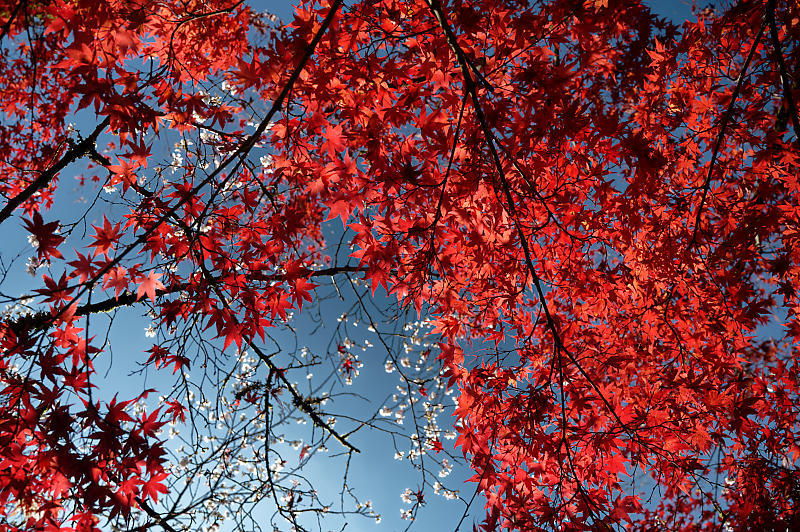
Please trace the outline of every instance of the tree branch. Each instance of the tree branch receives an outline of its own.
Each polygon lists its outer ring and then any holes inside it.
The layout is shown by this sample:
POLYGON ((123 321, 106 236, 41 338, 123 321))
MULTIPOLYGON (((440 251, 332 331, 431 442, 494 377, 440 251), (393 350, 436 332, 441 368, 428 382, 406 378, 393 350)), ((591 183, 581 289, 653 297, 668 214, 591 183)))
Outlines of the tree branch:
POLYGON ((177 532, 175 528, 168 524, 165 519, 161 517, 158 513, 143 500, 137 496, 136 501, 139 505, 145 512, 150 517, 156 521, 165 531, 170 532, 177 532))
POLYGON ((315 425, 327 432, 342 445, 353 452, 360 453, 360 450, 352 444, 343 436, 334 429, 325 421, 320 416, 308 403, 307 399, 303 398, 285 376, 283 370, 279 368, 272 362, 271 358, 250 340, 245 340, 248 344, 256 353, 261 360, 262 360, 284 385, 292 396, 294 404, 310 417, 315 425))
POLYGON ((616 421, 634 439, 636 434, 617 414, 615 409, 572 352, 567 348, 562 339, 555 320, 551 313, 545 297, 543 286, 534 266, 531 252, 511 192, 494 140, 494 135, 489 125, 478 97, 476 84, 471 76, 466 57, 458 44, 455 34, 444 16, 438 0, 425 0, 445 34, 450 47, 456 55, 462 74, 466 88, 474 105, 475 112, 488 146, 501 183, 502 193, 506 204, 505 208, 513 221, 515 229, 519 236, 521 245, 523 249, 527 270, 530 274, 544 315, 547 329, 551 332, 557 352, 566 354, 571 363, 575 365, 579 372, 583 376, 616 421))
MULTIPOLYGON (((221 182, 218 186, 223 187, 235 174, 236 170, 241 162, 260 139, 271 123, 272 119, 282 107, 289 94, 302 73, 320 41, 335 17, 343 0, 334 0, 329 9, 328 13, 306 49, 298 64, 291 73, 287 81, 254 132, 221 162, 216 169, 204 178, 200 183, 193 187, 190 193, 186 194, 163 214, 159 221, 167 220, 192 198, 197 197, 201 190, 219 176, 232 162, 237 161, 236 165, 221 182)), ((91 282, 96 282, 124 258, 134 250, 137 245, 143 243, 155 230, 159 223, 155 223, 117 256, 97 272, 91 282)), ((82 296, 88 288, 84 288, 77 296, 82 296)))
POLYGON ((800 149, 800 119, 798 116, 798 110, 794 101, 792 93, 792 86, 785 63, 775 19, 775 0, 770 0, 767 7, 767 18, 770 29, 771 38, 775 56, 778 67, 784 94, 787 104, 789 117, 791 120, 795 135, 795 144, 800 149))
MULTIPOLYGON (((126 290, 117 297, 107 299, 93 303, 77 306, 74 316, 84 316, 99 313, 111 312, 120 308, 132 305, 143 300, 138 298, 134 292, 126 290)), ((49 328, 56 319, 47 311, 40 311, 34 314, 21 317, 15 320, 6 322, 6 325, 16 332, 24 331, 33 332, 49 328)), ((367 272, 367 267, 346 265, 318 270, 308 270, 307 278, 331 276, 344 273, 367 272)), ((179 293, 186 290, 192 285, 188 282, 175 284, 156 291, 156 296, 162 296, 179 293)), ((250 278, 256 281, 278 282, 287 280, 287 276, 282 274, 264 275, 255 274, 250 278)), ((215 285, 219 283, 224 279, 220 276, 206 278, 206 282, 215 285)))
POLYGON ((738 97, 748 69, 765 29, 767 19, 764 18, 758 33, 753 43, 740 73, 729 104, 723 117, 714 147, 712 153, 706 178, 703 185, 701 199, 697 209, 692 236, 686 249, 687 253, 694 247, 701 222, 701 217, 710 187, 717 157, 723 140, 725 136, 727 127, 733 114, 734 106, 738 97))
POLYGON ((110 117, 107 116, 95 129, 89 136, 73 146, 53 165, 40 173, 38 177, 32 182, 20 193, 16 196, 10 199, 6 206, 0 212, 0 224, 10 217, 16 208, 29 199, 38 191, 47 187, 54 177, 69 164, 90 152, 94 147, 95 142, 100 133, 109 125, 110 117))
POLYGON ((15 20, 20 10, 27 0, 19 0, 14 8, 13 12, 9 16, 8 20, 6 22, 3 26, 2 30, 0 30, 0 42, 4 39, 10 30, 11 26, 15 20))
MULTIPOLYGON (((276 366, 269 356, 262 350, 249 338, 241 337, 247 344, 270 369, 270 374, 276 375, 277 377, 289 391, 293 399, 293 403, 311 418, 314 424, 331 435, 344 446, 354 452, 360 453, 360 450, 347 441, 345 437, 340 434, 321 418, 311 406, 306 399, 301 396, 285 376, 283 369, 276 366)), ((217 285, 213 284, 213 288, 220 300, 222 304, 228 312, 234 313, 229 304, 217 285)), ((204 277, 211 279, 215 279, 204 265, 202 260, 198 260, 198 264, 204 277)))

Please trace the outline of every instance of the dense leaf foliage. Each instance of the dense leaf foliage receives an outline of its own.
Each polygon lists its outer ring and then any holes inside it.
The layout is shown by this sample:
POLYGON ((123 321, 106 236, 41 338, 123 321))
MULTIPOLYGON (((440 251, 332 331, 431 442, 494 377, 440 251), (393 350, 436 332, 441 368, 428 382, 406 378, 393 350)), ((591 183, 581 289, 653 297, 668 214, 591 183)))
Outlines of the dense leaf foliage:
MULTIPOLYGON (((159 342, 141 348, 141 364, 183 377, 194 364, 211 364, 208 353, 185 348, 190 336, 216 354, 247 352, 266 375, 242 379, 226 407, 235 416, 244 403, 268 413, 279 396, 323 435, 352 453, 357 449, 286 376, 291 369, 268 352, 269 332, 317 302, 317 287, 336 275, 384 291, 430 320, 437 343, 419 357, 441 365, 432 376, 403 377, 408 391, 420 397, 456 390, 456 443, 487 503, 483 529, 792 529, 800 526, 800 403, 796 347, 800 330, 800 195, 800 4, 773 0, 707 8, 679 26, 659 18, 641 3, 626 1, 391 0, 302 2, 287 26, 232 0, 11 1, 2 3, 0 221, 5 231, 24 231, 35 248, 28 265, 37 280, 2 295, 12 306, 0 320, 0 514, 4 530, 94 530, 107 520, 123 524, 134 513, 167 530, 179 529, 184 509, 161 512, 153 505, 182 486, 169 481, 174 455, 159 435, 166 423, 197 424, 179 379, 158 408, 139 409, 151 389, 109 401, 94 398, 95 363, 105 355, 103 330, 89 322, 123 307, 143 307, 152 315, 159 342), (353 249, 349 257, 327 249, 322 229, 339 220, 346 226, 339 247, 353 249), (70 194, 77 175, 80 194, 97 198, 76 213, 70 194)), ((361 363, 344 342, 336 348, 338 376, 351 380, 361 363)), ((293 486, 277 505, 295 527, 300 500, 293 486)), ((437 431, 415 435, 422 453, 444 450, 437 431)), ((241 497, 274 497, 266 480, 241 497)), ((423 488, 407 496, 416 509, 424 500, 423 488)), ((11 272, 14 258, 3 250, 3 272, 11 272)), ((310 507, 324 520, 328 508, 310 507)), ((228 462, 224 451, 208 460, 228 462)), ((303 445, 299 462, 313 449, 303 445)))

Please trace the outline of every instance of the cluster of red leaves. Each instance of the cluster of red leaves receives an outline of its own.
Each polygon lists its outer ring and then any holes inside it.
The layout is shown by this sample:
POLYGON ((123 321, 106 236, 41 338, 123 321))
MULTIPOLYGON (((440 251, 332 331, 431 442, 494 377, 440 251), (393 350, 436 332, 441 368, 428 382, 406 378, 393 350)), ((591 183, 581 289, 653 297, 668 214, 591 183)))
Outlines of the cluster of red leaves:
MULTIPOLYGON (((101 521, 127 515, 144 500, 155 500, 166 491, 165 451, 157 433, 166 420, 184 419, 185 406, 172 400, 163 413, 160 409, 133 416, 132 405, 147 396, 147 391, 127 400, 93 401, 94 358, 102 353, 83 320, 95 309, 101 312, 116 304, 150 301, 177 285, 201 294, 192 304, 164 301, 164 321, 205 308, 230 341, 252 331, 231 330, 238 309, 214 309, 207 289, 172 276, 169 288, 153 265, 154 257, 186 257, 188 243, 159 217, 175 205, 173 224, 191 224, 205 206, 186 180, 146 195, 142 205, 123 220, 104 220, 76 252, 67 252, 59 220, 48 219, 45 210, 52 205, 60 171, 81 158, 106 166, 107 171, 88 174, 107 188, 122 183, 124 193, 144 192, 136 179, 151 155, 150 146, 165 123, 181 132, 199 120, 228 121, 236 109, 206 104, 196 90, 182 91, 189 80, 202 80, 234 65, 248 45, 249 8, 232 2, 124 1, 1 2, 0 7, 4 51, 0 63, 0 98, 4 103, 0 139, 2 181, 0 193, 9 200, 0 213, 0 222, 8 224, 17 207, 37 252, 36 262, 64 270, 59 278, 44 274, 35 313, 5 317, 0 325, 0 525, 3 530, 98 530, 101 521), (83 107, 95 111, 98 124, 90 136, 76 134, 68 124, 83 107), (97 306, 86 305, 88 291, 109 296, 97 306), (124 261, 124 255, 135 249, 141 258, 124 261)), ((208 252, 221 254, 226 235, 244 246, 261 244, 258 228, 250 227, 245 238, 220 225, 202 238, 208 252)), ((189 365, 184 357, 154 352, 147 363, 189 365)), ((233 265, 216 264, 214 270, 232 288, 236 283, 233 265)), ((280 293, 271 303, 275 313, 285 312, 287 294, 280 293)), ((253 209, 252 202, 236 198, 229 203, 241 210, 253 209)), ((217 207, 212 214, 226 217, 217 207)))
MULTIPOLYGON (((678 30, 633 2, 412 2, 386 0, 352 5, 323 38, 313 63, 293 90, 305 113, 273 130, 286 172, 304 175, 311 191, 356 232, 357 256, 373 286, 387 286, 403 301, 430 308, 443 339, 440 357, 451 381, 459 386, 459 445, 475 467, 474 479, 488 499, 487 528, 602 528, 626 521, 648 526, 746 527, 752 520, 796 522, 798 446, 797 294, 798 145, 796 121, 797 82, 787 94, 780 69, 796 80, 800 69, 800 11, 795 3, 741 2, 726 12, 707 11, 678 30), (649 497, 632 489, 634 480, 647 476, 659 488, 649 497), (770 349, 760 349, 759 328, 772 321, 770 349), (470 337, 472 349, 479 357, 461 351, 470 337)), ((293 28, 302 43, 313 34, 309 6, 300 8, 293 28)))
POLYGON ((0 478, 0 504, 9 523, 18 522, 24 526, 4 525, 4 530, 49 530, 61 528, 64 501, 72 499, 70 520, 75 530, 96 530, 97 513, 112 518, 117 514, 127 515, 139 497, 157 498, 158 493, 166 491, 162 482, 166 476, 162 461, 164 451, 160 443, 153 440, 157 431, 164 423, 157 420, 160 416, 158 410, 135 419, 127 411, 130 404, 146 396, 149 390, 128 401, 92 402, 88 392, 93 371, 91 357, 98 351, 81 336, 82 330, 66 319, 49 336, 51 344, 42 352, 28 335, 16 336, 12 330, 5 330, 2 339, 3 357, 0 361, 0 373, 3 379, 3 404, 0 408, 0 468, 4 473, 0 478), (36 361, 35 373, 23 375, 8 365, 12 357, 36 361), (76 397, 80 399, 78 408, 74 405, 76 397))
MULTIPOLYGON (((24 513, 24 529, 93 529, 99 515, 114 517, 164 490, 163 449, 155 437, 161 412, 131 417, 126 400, 102 405, 91 400, 92 357, 98 352, 79 323, 94 307, 85 299, 90 290, 105 292, 104 306, 151 301, 164 327, 199 317, 226 349, 263 339, 267 327, 313 298, 312 265, 320 259, 322 221, 340 217, 354 234, 354 254, 371 282, 435 318, 444 373, 458 389, 458 443, 475 468, 474 480, 488 500, 484 529, 602 529, 616 525, 743 529, 751 522, 797 524, 799 447, 797 342, 800 280, 797 84, 800 68, 800 9, 795 2, 743 2, 675 28, 636 2, 371 0, 350 5, 301 3, 293 22, 259 48, 248 42, 257 17, 239 2, 75 2, 6 2, 0 11, 9 52, 0 59, 0 95, 6 119, 0 127, 0 194, 13 199, 0 214, 0 223, 20 211, 41 259, 65 270, 59 281, 45 275, 40 314, 0 323, 0 516, 24 513), (45 220, 61 170, 84 155, 105 166, 104 186, 122 185, 122 195, 135 205, 122 220, 103 221, 72 262, 55 221, 45 220), (267 129, 267 120, 249 137, 245 109, 205 98, 196 84, 213 76, 284 108, 271 129, 272 171, 241 162, 267 129), (142 184, 156 137, 166 128, 184 133, 207 127, 221 131, 216 169, 192 158, 142 184), (72 139, 65 121, 84 106, 105 119, 89 139, 72 139), (761 344, 762 327, 773 320, 772 342, 761 344), (24 360, 25 372, 12 368, 12 360, 24 360), (647 476, 648 494, 634 489, 647 476)), ((154 345, 148 363, 182 368, 190 361, 154 345)), ((184 416, 180 403, 164 412, 173 419, 184 416)))

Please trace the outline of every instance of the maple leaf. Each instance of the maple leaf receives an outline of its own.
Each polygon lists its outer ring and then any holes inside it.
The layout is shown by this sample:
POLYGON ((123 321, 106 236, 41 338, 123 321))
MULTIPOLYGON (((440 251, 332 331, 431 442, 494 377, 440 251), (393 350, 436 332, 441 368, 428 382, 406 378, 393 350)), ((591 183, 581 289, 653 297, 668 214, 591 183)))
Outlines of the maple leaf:
POLYGON ((121 181, 123 185, 123 191, 127 191, 129 187, 137 183, 136 166, 131 164, 125 159, 119 159, 119 164, 106 166, 107 169, 115 175, 110 182, 111 186, 121 181))
POLYGON ((625 466, 626 461, 624 457, 618 454, 613 454, 608 457, 605 463, 606 470, 613 475, 623 474, 627 474, 625 466))
POLYGON ((108 219, 104 215, 103 228, 92 226, 95 230, 94 243, 90 245, 95 248, 93 256, 96 256, 102 253, 104 255, 108 258, 108 252, 118 241, 120 234, 119 230, 121 225, 122 224, 118 223, 112 226, 108 219))
POLYGON ((149 414, 143 413, 139 421, 141 425, 142 434, 146 437, 151 437, 155 436, 159 429, 167 423, 158 421, 160 410, 159 408, 149 414))
POLYGON ((387 272, 380 268, 372 269, 365 274, 365 278, 368 278, 370 281, 371 292, 374 297, 376 289, 382 286, 387 293, 389 292, 388 285, 389 276, 387 272))
POLYGON ((125 267, 117 265, 105 274, 103 288, 105 289, 110 288, 114 288, 115 298, 119 298, 119 294, 127 290, 129 282, 128 275, 128 271, 125 267))
POLYGON ((312 297, 310 293, 317 285, 308 281, 307 279, 302 278, 298 278, 293 281, 292 292, 292 298, 298 309, 302 309, 303 300, 312 301, 312 297))
POLYGON ((441 442, 437 437, 432 443, 432 448, 437 454, 444 449, 441 442))
POLYGON ((261 63, 256 56, 253 56, 249 64, 244 59, 240 58, 237 61, 237 68, 232 74, 237 78, 237 82, 245 86, 254 86, 262 82, 263 78, 261 71, 261 63))
POLYGON ((56 247, 63 242, 65 238, 57 234, 59 227, 59 222, 55 221, 45 224, 38 211, 33 213, 32 220, 23 220, 27 231, 30 232, 33 238, 32 243, 37 249, 39 259, 48 260, 52 257, 63 258, 62 254, 56 247))
POLYGON ((157 369, 161 364, 163 364, 169 354, 169 349, 163 346, 157 345, 153 345, 150 349, 145 352, 151 353, 146 363, 149 364, 154 361, 157 369))
POLYGON ((161 482, 170 476, 166 472, 162 472, 151 475, 141 486, 141 493, 143 497, 152 499, 154 503, 158 503, 158 497, 159 493, 168 493, 169 491, 165 484, 161 482))
POLYGON ((237 348, 241 349, 241 345, 243 340, 242 332, 243 328, 241 324, 237 322, 234 318, 228 318, 225 322, 218 326, 218 336, 224 337, 223 350, 226 350, 232 343, 236 343, 237 348))
POLYGON ((130 144, 131 152, 123 155, 123 156, 128 158, 135 162, 139 166, 146 168, 148 163, 148 158, 150 155, 150 147, 146 145, 143 138, 141 138, 138 144, 130 144))
POLYGON ((337 153, 341 152, 346 146, 343 133, 343 129, 341 125, 336 125, 330 126, 330 125, 326 128, 325 137, 325 142, 324 144, 331 158, 335 158, 337 153))
POLYGON ((166 401, 168 407, 164 413, 169 415, 172 423, 174 423, 178 421, 185 422, 185 417, 186 407, 181 404, 177 401, 173 400, 166 401))
POLYGON ((141 299, 144 294, 152 301, 155 302, 156 290, 162 290, 166 287, 158 280, 162 274, 150 271, 147 276, 142 276, 137 279, 138 286, 137 287, 137 299, 141 299))
POLYGON ((50 487, 53 496, 57 498, 66 492, 72 487, 72 483, 70 481, 65 475, 55 472, 52 477, 50 487))
POLYGON ((112 426, 118 426, 118 424, 122 422, 133 421, 133 419, 126 411, 132 402, 131 400, 118 402, 117 399, 117 394, 115 394, 111 401, 107 405, 107 412, 105 416, 105 422, 112 426))
POLYGON ((287 320, 287 311, 293 306, 288 296, 285 294, 276 293, 270 297, 269 302, 270 311, 273 317, 278 316, 283 320, 287 320))
POLYGON ((95 275, 95 270, 93 267, 92 258, 90 254, 85 256, 78 252, 76 252, 78 259, 67 263, 74 269, 70 274, 70 278, 78 277, 80 282, 84 282, 95 275))
POLYGON ((37 289, 36 292, 47 296, 44 301, 47 303, 54 303, 58 305, 68 302, 73 298, 69 295, 74 289, 69 287, 68 280, 66 273, 63 272, 58 282, 55 281, 47 275, 42 276, 46 286, 46 289, 37 289))
POLYGON ((352 210, 352 208, 349 200, 345 199, 340 199, 335 201, 330 206, 328 216, 325 221, 331 220, 337 217, 340 217, 342 221, 342 225, 346 227, 348 219, 352 210))

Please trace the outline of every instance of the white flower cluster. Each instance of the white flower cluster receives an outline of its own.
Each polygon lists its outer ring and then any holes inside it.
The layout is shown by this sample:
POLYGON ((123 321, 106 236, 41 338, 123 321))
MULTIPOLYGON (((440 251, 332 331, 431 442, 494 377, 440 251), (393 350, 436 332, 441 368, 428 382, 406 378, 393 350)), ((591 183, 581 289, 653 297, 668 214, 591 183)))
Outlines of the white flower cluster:
MULTIPOLYGON (((280 354, 274 358, 277 366, 287 368, 284 381, 275 376, 260 359, 245 351, 238 352, 228 366, 222 357, 192 364, 202 376, 220 384, 217 388, 188 383, 182 402, 191 408, 191 431, 176 422, 168 426, 170 452, 175 456, 170 472, 178 481, 208 493, 201 510, 208 530, 235 528, 260 501, 272 501, 287 511, 330 512, 329 501, 321 501, 302 475, 310 460, 327 451, 324 442, 333 440, 325 429, 321 430, 298 405, 298 396, 308 399, 330 428, 346 433, 353 426, 350 418, 341 415, 342 429, 336 429, 335 409, 322 407, 348 393, 342 391, 342 385, 353 385, 364 364, 357 352, 373 348, 372 343, 361 335, 348 335, 350 328, 359 326, 359 319, 342 313, 337 330, 338 349, 313 351, 304 346, 290 356, 289 362, 280 354)), ((435 347, 429 340, 430 323, 422 320, 405 326, 401 333, 393 332, 390 340, 391 352, 383 362, 385 372, 396 376, 397 389, 386 403, 379 406, 376 418, 367 421, 374 426, 387 425, 396 439, 394 458, 445 481, 461 458, 434 451, 444 439, 456 438, 449 421, 441 428, 437 419, 451 406, 443 404, 444 398, 452 394, 441 377, 438 362, 431 352, 435 347)), ((375 512, 372 502, 354 500, 349 509, 336 508, 335 513, 358 513, 381 524, 381 515, 375 512)), ((414 506, 400 511, 404 519, 414 519, 423 502, 422 493, 407 489, 402 495, 403 501, 414 506)), ((446 499, 457 499, 459 494, 427 476, 426 489, 446 499)), ((146 328, 147 336, 156 335, 155 325, 146 328)), ((369 333, 379 334, 370 319, 369 333)), ((264 156, 261 164, 271 164, 271 158, 264 156)), ((383 345, 387 336, 382 336, 376 344, 383 345)), ((189 379, 188 372, 175 377, 189 379)), ((372 357, 362 356, 367 364, 372 357)), ((281 530, 290 530, 287 523, 281 530)), ((160 401, 175 400, 175 396, 160 401)))
POLYGON ((15 303, 6 305, 0 314, 0 318, 8 320, 13 320, 24 316, 33 315, 34 311, 31 306, 34 302, 34 298, 23 298, 15 303))
POLYGON ((434 484, 434 493, 442 496, 446 499, 450 500, 454 500, 458 498, 459 494, 459 490, 449 490, 444 487, 438 480, 434 484))
POLYGON ((444 478, 448 476, 451 472, 453 467, 452 463, 446 458, 445 457, 442 461, 442 469, 438 474, 439 478, 444 478))

